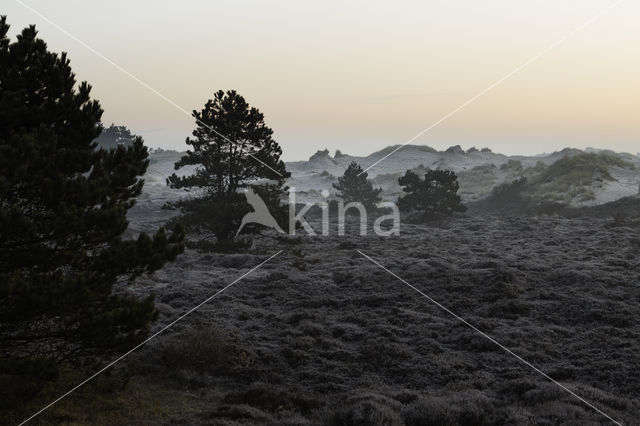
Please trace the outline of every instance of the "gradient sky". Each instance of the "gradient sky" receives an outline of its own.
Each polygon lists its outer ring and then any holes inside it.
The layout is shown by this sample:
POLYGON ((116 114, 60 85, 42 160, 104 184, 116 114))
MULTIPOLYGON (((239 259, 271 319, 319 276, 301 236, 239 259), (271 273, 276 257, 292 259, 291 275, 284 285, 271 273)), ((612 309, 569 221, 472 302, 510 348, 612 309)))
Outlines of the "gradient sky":
MULTIPOLYGON (((217 89, 236 89, 253 105, 261 110, 288 160, 305 159, 319 149, 339 150, 354 155, 368 154, 389 145, 403 143, 607 7, 615 0, 442 0, 393 2, 367 1, 213 1, 72 1, 22 0, 30 6, 189 111, 201 108, 217 89)), ((442 149, 454 144, 483 147, 509 154, 534 154, 557 150, 567 146, 605 148, 636 153, 640 150, 640 1, 628 0, 414 142, 442 149)), ((186 150, 184 140, 194 128, 193 120, 15 1, 4 0, 0 13, 8 15, 12 37, 27 24, 35 24, 52 51, 67 51, 78 79, 88 81, 105 111, 103 122, 125 125, 144 137, 149 146, 186 150)))

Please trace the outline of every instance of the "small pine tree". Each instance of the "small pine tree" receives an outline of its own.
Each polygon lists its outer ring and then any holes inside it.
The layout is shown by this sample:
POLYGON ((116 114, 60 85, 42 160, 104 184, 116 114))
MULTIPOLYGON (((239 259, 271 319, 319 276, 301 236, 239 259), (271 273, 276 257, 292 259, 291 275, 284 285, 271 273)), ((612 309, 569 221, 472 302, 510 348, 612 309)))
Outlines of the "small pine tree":
POLYGON ((342 176, 338 178, 338 182, 332 186, 337 190, 337 196, 342 199, 345 203, 354 202, 362 203, 367 208, 374 208, 381 200, 381 195, 382 189, 378 188, 374 189, 371 182, 367 179, 368 173, 364 172, 360 165, 352 161, 342 176))
POLYGON ((285 191, 284 181, 289 175, 281 158, 282 150, 272 137, 273 131, 264 123, 264 116, 258 109, 249 106, 245 99, 234 90, 225 92, 219 90, 200 112, 194 111, 193 115, 196 119, 196 128, 193 132, 194 138, 187 138, 186 143, 193 148, 174 165, 176 170, 189 165, 197 167, 193 174, 181 177, 174 174, 167 179, 168 185, 174 188, 198 188, 202 190, 201 195, 178 203, 185 213, 184 220, 192 227, 203 227, 212 231, 220 242, 233 237, 243 217, 250 209, 240 188, 255 184, 256 191, 265 202, 276 219, 282 219, 286 206, 279 205, 285 191))
POLYGON ((404 175, 398 179, 399 184, 403 189, 404 195, 398 201, 399 208, 406 211, 418 211, 423 213, 423 218, 428 220, 451 215, 456 212, 462 212, 466 211, 466 207, 461 203, 461 198, 457 193, 459 189, 459 185, 456 174, 452 171, 446 170, 428 170, 423 179, 409 169, 404 175))
POLYGON ((0 358, 0 388, 7 391, 6 383, 19 385, 29 382, 28 377, 41 376, 53 377, 56 364, 95 355, 101 356, 128 348, 145 338, 150 322, 156 315, 152 297, 140 300, 122 292, 114 293, 111 288, 120 279, 156 270, 182 252, 183 233, 178 226, 169 234, 161 229, 152 237, 142 233, 137 240, 123 240, 122 236, 128 225, 126 213, 142 189, 148 154, 141 138, 136 138, 129 147, 120 146, 112 150, 96 149, 95 139, 99 136, 102 111, 98 102, 90 99, 90 86, 85 82, 77 84, 66 55, 49 52, 33 26, 24 29, 12 44, 7 37, 6 17, 0 19, 0 343, 3 352, 0 358))

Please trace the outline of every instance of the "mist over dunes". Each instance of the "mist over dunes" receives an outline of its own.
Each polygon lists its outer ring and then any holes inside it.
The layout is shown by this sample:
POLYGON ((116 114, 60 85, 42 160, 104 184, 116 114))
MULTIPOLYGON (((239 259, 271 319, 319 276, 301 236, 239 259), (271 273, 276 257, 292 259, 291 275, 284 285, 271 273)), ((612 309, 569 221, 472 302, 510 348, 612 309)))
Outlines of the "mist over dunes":
MULTIPOLYGON (((457 145, 441 152, 427 146, 409 145, 400 149, 370 169, 367 173, 375 186, 383 188, 385 200, 399 197, 401 189, 397 181, 399 176, 409 169, 422 172, 428 169, 444 169, 456 171, 460 182, 460 193, 465 201, 476 201, 487 197, 495 187, 525 176, 530 184, 529 190, 540 201, 552 201, 579 206, 600 204, 638 193, 640 182, 640 156, 628 153, 618 153, 608 150, 589 149, 583 150, 568 148, 556 152, 531 156, 507 156, 484 148, 463 150, 457 145)), ((287 167, 293 175, 288 181, 289 186, 295 187, 300 201, 319 201, 322 189, 333 191, 332 185, 353 160, 365 168, 395 150, 398 146, 390 146, 364 157, 352 156, 338 150, 333 154, 326 150, 319 150, 306 161, 287 162, 287 167)), ((164 177, 173 172, 173 162, 180 156, 179 152, 158 150, 151 153, 151 163, 146 180, 146 191, 153 187, 160 191, 164 183, 164 177)))

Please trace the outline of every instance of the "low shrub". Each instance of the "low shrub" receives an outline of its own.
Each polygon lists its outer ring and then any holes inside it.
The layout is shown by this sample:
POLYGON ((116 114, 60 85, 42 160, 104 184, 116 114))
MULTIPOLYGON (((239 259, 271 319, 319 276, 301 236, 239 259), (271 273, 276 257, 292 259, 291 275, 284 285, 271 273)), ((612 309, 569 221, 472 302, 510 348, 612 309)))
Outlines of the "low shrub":
POLYGON ((269 411, 292 410, 297 410, 304 413, 307 413, 320 406, 320 402, 317 398, 304 396, 302 394, 290 392, 282 389, 274 388, 273 384, 265 385, 256 384, 245 390, 227 394, 224 398, 224 402, 228 404, 243 404, 269 411))
POLYGON ((252 246, 252 241, 244 239, 226 240, 218 240, 212 241, 204 239, 195 241, 186 241, 185 246, 190 249, 205 253, 211 252, 216 253, 235 253, 245 251, 252 246))
POLYGON ((500 415, 491 401, 476 390, 444 397, 423 397, 407 405, 403 411, 404 424, 408 426, 442 426, 471 425, 475 426, 501 424, 499 420, 500 415))
POLYGON ((405 424, 400 414, 400 404, 397 402, 380 395, 365 394, 365 395, 347 400, 346 404, 332 412, 325 414, 324 424, 331 426, 400 426, 405 424))
POLYGON ((168 367, 174 369, 186 369, 201 372, 213 372, 226 370, 230 365, 233 358, 233 348, 223 338, 215 326, 209 325, 204 327, 191 329, 184 333, 175 337, 164 349, 161 358, 168 367))

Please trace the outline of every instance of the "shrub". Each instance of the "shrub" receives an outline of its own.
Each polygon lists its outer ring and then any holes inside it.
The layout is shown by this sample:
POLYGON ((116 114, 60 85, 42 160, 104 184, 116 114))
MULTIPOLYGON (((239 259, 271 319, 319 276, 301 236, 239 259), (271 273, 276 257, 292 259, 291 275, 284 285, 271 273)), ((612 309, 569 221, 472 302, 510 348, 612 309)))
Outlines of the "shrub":
MULTIPOLYGON (((250 242, 234 240, 235 235, 241 224, 244 215, 252 210, 243 193, 227 194, 224 198, 211 195, 197 198, 192 198, 178 201, 172 204, 182 210, 183 215, 177 219, 183 223, 187 231, 196 234, 209 232, 216 236, 216 243, 207 247, 211 251, 230 252, 236 249, 243 249, 250 246, 250 242)), ((288 206, 280 202, 280 189, 272 185, 251 186, 255 192, 268 206, 269 212, 280 226, 286 229, 288 225, 288 206)), ((256 224, 249 224, 243 228, 243 234, 259 232, 263 226, 256 224)))
POLYGON ((461 192, 471 198, 476 198, 486 196, 494 185, 497 179, 495 172, 497 167, 494 164, 490 163, 474 167, 469 170, 462 171, 458 175, 458 180, 460 184, 461 192))
POLYGON ((242 239, 232 240, 223 240, 211 241, 204 239, 193 241, 186 240, 185 245, 186 247, 201 252, 231 253, 235 253, 243 251, 251 247, 252 243, 250 241, 242 239))
POLYGON ((333 412, 325 416, 325 424, 339 426, 399 426, 404 424, 399 413, 400 409, 400 403, 380 395, 370 394, 366 394, 361 396, 349 399, 344 406, 338 408, 333 412))
POLYGON ((523 169, 523 165, 521 161, 517 160, 509 159, 507 163, 505 163, 500 166, 500 170, 504 171, 521 172, 523 169))
POLYGON ((521 177, 514 180, 510 183, 503 183, 493 188, 489 199, 492 204, 503 205, 509 203, 517 203, 522 201, 523 197, 522 193, 526 186, 527 182, 527 177, 521 177))
POLYGON ((401 210, 410 211, 412 210, 421 212, 424 219, 432 219, 440 217, 449 216, 456 212, 462 212, 466 211, 466 207, 461 203, 461 197, 457 194, 459 187, 456 174, 452 171, 446 170, 428 170, 423 180, 415 173, 409 170, 398 181, 402 187, 405 195, 398 200, 398 204, 401 210))
POLYGON ((255 384, 243 391, 234 392, 227 394, 224 398, 224 402, 230 404, 245 404, 269 411, 279 411, 285 409, 297 409, 306 414, 320 405, 320 401, 315 398, 306 396, 300 393, 296 393, 281 389, 275 388, 273 384, 263 385, 255 384))
POLYGON ((422 397, 408 405, 403 411, 404 421, 407 426, 466 425, 478 425, 501 424, 495 419, 499 416, 493 403, 487 398, 477 391, 469 391, 447 396, 422 397))
POLYGON ((211 325, 203 327, 191 329, 184 333, 175 337, 169 345, 164 349, 161 357, 164 363, 169 367, 173 369, 184 369, 202 372, 210 372, 223 370, 229 367, 232 357, 232 348, 222 337, 220 333, 216 327, 211 325))

